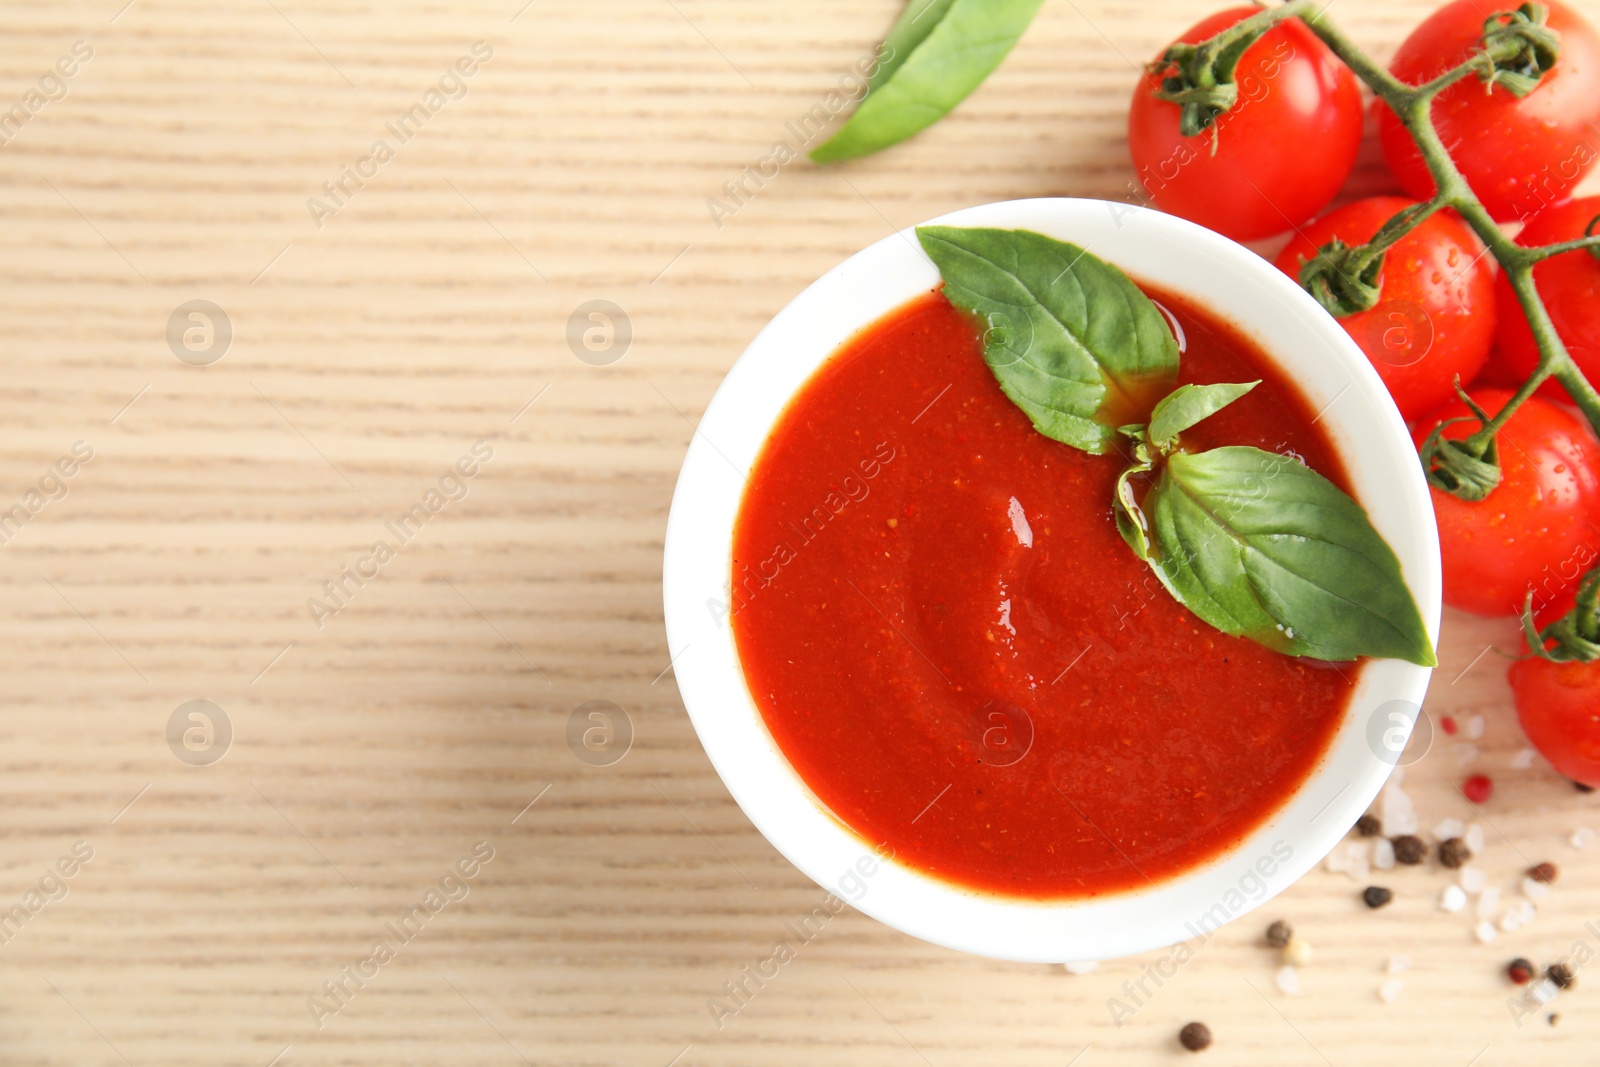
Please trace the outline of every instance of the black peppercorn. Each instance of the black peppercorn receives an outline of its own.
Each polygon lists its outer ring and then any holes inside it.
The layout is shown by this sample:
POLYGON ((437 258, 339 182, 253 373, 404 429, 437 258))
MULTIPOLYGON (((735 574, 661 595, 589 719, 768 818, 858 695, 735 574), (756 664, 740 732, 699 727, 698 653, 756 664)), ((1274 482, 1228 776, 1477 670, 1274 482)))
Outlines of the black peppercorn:
POLYGON ((1543 884, 1552 884, 1556 881, 1560 870, 1552 863, 1546 861, 1531 867, 1527 872, 1527 876, 1534 881, 1543 884))
POLYGON ((1381 822, 1377 816, 1369 813, 1361 815, 1354 826, 1361 837, 1372 837, 1381 835, 1382 829, 1381 822))
POLYGON ((1414 835, 1406 835, 1394 838, 1392 842, 1397 862, 1407 865, 1416 865, 1423 862, 1427 853, 1426 845, 1420 838, 1414 835))
POLYGON ((1533 964, 1525 958, 1518 958, 1511 961, 1507 966, 1507 976, 1514 984, 1523 985, 1530 981, 1534 973, 1533 964))
POLYGON ((1393 892, 1387 888, 1378 886, 1369 886, 1363 891, 1362 898, 1368 907, 1374 909, 1380 908, 1390 903, 1393 898, 1393 892))
POLYGON ((1578 781, 1574 781, 1575 788, 1581 793, 1585 793, 1586 794, 1595 792, 1596 787, 1578 781))
POLYGON ((1179 1031, 1179 1040, 1183 1047, 1190 1051, 1197 1052, 1209 1047, 1213 1040, 1211 1030, 1202 1022, 1190 1022, 1179 1031))
POLYGON ((1557 963, 1552 965, 1547 970, 1546 975, 1559 989, 1567 989, 1575 985, 1576 979, 1573 969, 1567 963, 1557 963))
POLYGON ((1438 853, 1440 863, 1447 868, 1457 869, 1473 858, 1473 853, 1464 840, 1458 837, 1452 837, 1440 843, 1438 853))
POLYGON ((1273 948, 1283 948, 1289 941, 1293 934, 1293 928, 1286 922, 1281 919, 1272 923, 1266 931, 1266 943, 1273 948))

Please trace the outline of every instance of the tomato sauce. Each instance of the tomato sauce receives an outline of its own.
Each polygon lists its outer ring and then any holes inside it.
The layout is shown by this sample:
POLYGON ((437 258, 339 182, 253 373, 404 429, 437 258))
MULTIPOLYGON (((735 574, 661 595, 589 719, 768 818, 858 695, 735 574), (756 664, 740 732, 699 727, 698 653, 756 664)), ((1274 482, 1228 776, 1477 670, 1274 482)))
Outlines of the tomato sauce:
MULTIPOLYGON (((971 889, 1030 898, 1084 897, 1138 888, 1181 873, 1236 845, 1288 799, 1317 765, 1342 717, 1359 668, 1287 657, 1214 630, 1177 604, 1119 537, 1110 505, 1123 458, 1089 455, 1042 436, 1000 390, 985 362, 974 326, 936 292, 906 305, 858 335, 825 363, 788 406, 752 470, 734 537, 732 627, 747 684, 775 742, 818 799, 856 834, 930 876, 971 889)), ((1301 395, 1248 340, 1211 315, 1169 294, 1150 291, 1178 322, 1184 341, 1182 382, 1263 381, 1252 393, 1185 434, 1186 448, 1244 444, 1296 455, 1345 488, 1344 469, 1301 395)))

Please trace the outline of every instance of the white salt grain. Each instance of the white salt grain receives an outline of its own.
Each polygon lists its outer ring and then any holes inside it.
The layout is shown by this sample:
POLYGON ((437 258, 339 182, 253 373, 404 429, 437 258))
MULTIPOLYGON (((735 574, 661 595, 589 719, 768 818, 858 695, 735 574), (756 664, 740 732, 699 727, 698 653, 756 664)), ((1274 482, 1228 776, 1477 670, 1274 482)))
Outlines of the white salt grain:
POLYGON ((1502 932, 1511 933, 1518 929, 1522 924, 1520 913, 1514 909, 1506 912, 1501 918, 1498 924, 1499 928, 1502 932))
POLYGON ((1367 882, 1370 876, 1369 857, 1370 849, 1365 841, 1350 842, 1347 848, 1348 866, 1345 870, 1353 880, 1363 883, 1367 882))
POLYGON ((1478 896, 1475 913, 1479 919, 1487 919, 1493 914, 1499 904, 1501 893, 1500 888, 1491 886, 1484 889, 1478 896))
POLYGON ((1469 742, 1458 743, 1454 748, 1458 766, 1465 767, 1474 763, 1481 757, 1481 752, 1478 746, 1469 742))
POLYGON ((1412 835, 1417 833, 1420 828, 1419 818, 1413 810, 1383 818, 1385 832, 1398 836, 1412 835))
POLYGON ((1474 929, 1474 936, 1481 943, 1487 944, 1495 940, 1499 932, 1493 923, 1486 920, 1479 923, 1474 929))
POLYGON ((1513 757, 1509 765, 1513 770, 1526 770, 1532 768, 1535 761, 1536 753, 1533 748, 1524 748, 1513 757))
POLYGON ((1526 926, 1535 920, 1538 914, 1537 906, 1532 901, 1522 901, 1518 908, 1518 914, 1522 925, 1526 926))
POLYGON ((1300 982, 1295 967, 1286 965, 1278 970, 1275 975, 1275 984, 1279 991, 1287 995, 1298 995, 1301 991, 1300 982))
POLYGON ((1475 855, 1481 852, 1485 846, 1484 830, 1481 824, 1473 823, 1468 826, 1463 839, 1467 846, 1475 855))
POLYGON ((1412 960, 1406 956, 1393 956, 1388 958, 1386 965, 1386 973, 1390 975, 1394 975, 1402 973, 1410 969, 1412 965, 1412 960))
POLYGON ((1460 869, 1458 880, 1461 888, 1468 894, 1475 894, 1483 891, 1487 884, 1488 876, 1482 869, 1471 866, 1466 866, 1460 869))
POLYGON ((1486 721, 1484 715, 1476 715, 1466 721, 1463 734, 1470 740, 1479 740, 1484 737, 1486 730, 1486 721))
POLYGON ((1379 998, 1386 1003, 1393 1003, 1399 996, 1403 988, 1403 983, 1397 978, 1384 983, 1378 991, 1379 998))
POLYGON ((1574 831, 1569 840, 1571 847, 1580 850, 1585 850, 1592 844, 1595 838, 1595 832, 1592 828, 1584 827, 1574 831))
POLYGON ((1450 885, 1442 892, 1439 903, 1440 909, 1452 913, 1461 911, 1467 902, 1467 895, 1461 887, 1454 885, 1450 885))
POLYGON ((1099 961, 1084 961, 1080 962, 1071 962, 1062 964, 1067 973, 1074 975, 1085 975, 1090 974, 1097 970, 1099 966, 1099 961))
POLYGON ((1540 882, 1530 877, 1524 877, 1520 884, 1520 890, 1531 902, 1543 899, 1550 894, 1551 888, 1549 884, 1540 882))
POLYGON ((1324 864, 1324 869, 1331 873, 1344 873, 1350 869, 1350 860, 1348 855, 1344 850, 1336 848, 1327 855, 1324 864))
POLYGON ((1433 829, 1433 836, 1440 841, 1461 837, 1465 831, 1465 824, 1459 819, 1450 818, 1442 821, 1433 829))
POLYGON ((1546 977, 1541 979, 1527 990, 1527 997, 1540 1005, 1547 1005, 1559 995, 1559 988, 1554 981, 1546 977))
POLYGON ((1394 868, 1396 861, 1392 841, 1384 837, 1380 837, 1374 840, 1371 862, 1373 868, 1381 870, 1388 870, 1394 868))
POLYGON ((1384 788, 1381 797, 1380 814, 1386 833, 1395 833, 1390 824, 1392 818, 1414 814, 1414 805, 1411 799, 1400 786, 1400 779, 1397 774, 1384 788))

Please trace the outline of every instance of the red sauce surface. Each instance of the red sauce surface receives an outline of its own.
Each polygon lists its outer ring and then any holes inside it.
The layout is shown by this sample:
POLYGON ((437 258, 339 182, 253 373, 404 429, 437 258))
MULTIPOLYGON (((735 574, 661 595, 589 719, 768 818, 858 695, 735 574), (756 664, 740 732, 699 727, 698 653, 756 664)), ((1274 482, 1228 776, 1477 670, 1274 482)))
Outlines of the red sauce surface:
MULTIPOLYGON (((1343 715, 1358 669, 1289 658, 1217 632, 1177 605, 1117 534, 1110 506, 1121 457, 1088 455, 1042 436, 1000 390, 982 357, 977 331, 936 292, 901 308, 851 340, 814 375, 783 414, 752 471, 735 530, 732 626, 745 677, 772 736, 799 775, 843 823, 872 844, 887 843, 901 862, 967 888, 1033 898, 1083 897, 1142 886, 1190 869, 1237 843, 1284 803, 1316 766, 1343 715)), ((1299 394, 1251 344, 1220 321, 1170 295, 1151 292, 1179 321, 1187 338, 1182 381, 1265 381, 1253 393, 1184 435, 1187 448, 1243 443, 1297 455, 1343 486, 1343 467, 1299 394)))

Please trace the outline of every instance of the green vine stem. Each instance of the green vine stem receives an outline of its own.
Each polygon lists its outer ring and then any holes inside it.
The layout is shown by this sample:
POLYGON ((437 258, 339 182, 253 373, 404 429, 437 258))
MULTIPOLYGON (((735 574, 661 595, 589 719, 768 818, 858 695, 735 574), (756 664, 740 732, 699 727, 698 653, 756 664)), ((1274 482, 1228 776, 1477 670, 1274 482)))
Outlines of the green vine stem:
POLYGON ((1580 585, 1574 610, 1540 632, 1535 621, 1533 591, 1529 591, 1522 617, 1522 624, 1528 647, 1534 656, 1554 662, 1576 662, 1589 663, 1600 661, 1600 567, 1586 574, 1580 585))
POLYGON ((1436 210, 1452 209, 1471 227, 1499 263, 1526 316, 1541 357, 1536 370, 1497 413, 1480 415, 1481 428, 1458 440, 1445 440, 1436 432, 1422 448, 1430 483, 1467 500, 1482 500, 1498 483, 1495 435, 1544 382, 1553 378, 1565 388, 1593 427, 1600 434, 1600 392, 1585 378, 1557 333, 1533 280, 1533 266, 1552 256, 1585 248, 1600 257, 1600 237, 1593 223, 1584 238, 1544 247, 1522 247, 1509 238, 1485 209, 1449 155, 1430 116, 1433 101, 1445 89, 1472 75, 1522 96, 1533 89, 1559 53, 1559 36, 1544 25, 1547 12, 1542 4, 1530 2, 1486 19, 1484 48, 1459 65, 1418 86, 1407 85, 1376 62, 1326 16, 1316 0, 1288 0, 1247 17, 1211 39, 1196 45, 1174 46, 1156 66, 1169 76, 1159 96, 1177 100, 1187 88, 1205 87, 1207 109, 1191 105, 1196 121, 1228 95, 1218 87, 1230 79, 1243 48, 1283 20, 1297 17, 1393 111, 1415 141, 1438 189, 1434 200, 1401 213, 1373 240, 1382 247, 1327 248, 1306 264, 1305 285, 1334 315, 1349 315, 1375 304, 1383 251, 1436 210))

